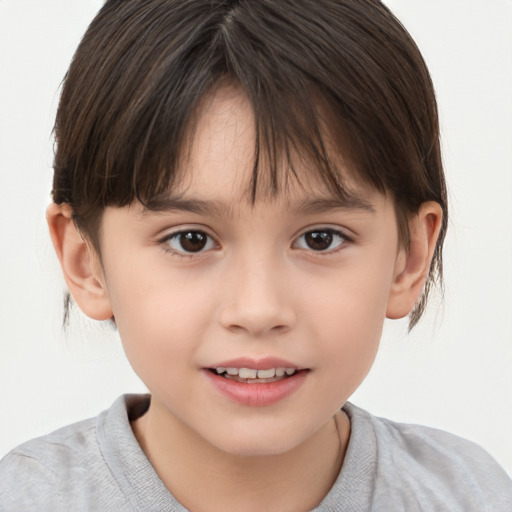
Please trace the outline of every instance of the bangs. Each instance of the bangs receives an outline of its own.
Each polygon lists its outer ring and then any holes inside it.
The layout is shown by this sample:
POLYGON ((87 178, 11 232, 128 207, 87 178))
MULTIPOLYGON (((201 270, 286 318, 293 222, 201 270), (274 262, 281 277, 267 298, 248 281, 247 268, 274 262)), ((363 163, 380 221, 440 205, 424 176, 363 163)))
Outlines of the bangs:
MULTIPOLYGON (((298 157, 307 161, 333 194, 343 197, 342 177, 335 163, 342 157, 362 179, 383 192, 385 185, 380 172, 371 173, 360 157, 347 99, 339 96, 340 82, 352 83, 348 66, 332 65, 343 57, 337 48, 311 38, 309 33, 315 29, 305 10, 293 2, 220 2, 214 9, 211 2, 197 2, 192 26, 189 2, 129 2, 107 3, 92 23, 76 54, 66 79, 55 127, 57 146, 53 196, 56 203, 72 203, 79 212, 81 205, 124 206, 138 200, 144 204, 169 192, 179 174, 180 157, 186 149, 188 134, 193 133, 201 99, 221 84, 230 81, 241 85, 253 107, 256 133, 251 197, 255 200, 258 188, 273 194, 291 177, 298 180, 293 159, 298 157), (331 157, 325 140, 327 133, 337 157, 331 157), (257 187, 262 169, 267 176, 264 187, 257 187), (99 30, 107 18, 109 22, 109 32, 99 30), (328 68, 323 62, 327 59, 331 61, 328 68), (95 81, 83 79, 95 75, 95 81)), ((367 123, 364 152, 368 152, 367 138, 371 138, 371 123, 367 123)), ((316 14, 329 21, 329 14, 320 8, 316 14)), ((346 7, 341 19, 351 12, 346 7)), ((347 31, 346 38, 355 37, 347 31)))
MULTIPOLYGON (((352 182, 366 182, 366 179, 357 174, 358 165, 354 162, 347 138, 342 135, 343 127, 335 127, 327 118, 326 109, 319 106, 325 101, 319 98, 306 83, 301 90, 275 92, 271 90, 265 91, 262 83, 257 97, 250 96, 251 92, 241 88, 239 77, 234 78, 230 75, 224 75, 193 102, 190 113, 184 117, 184 124, 179 132, 182 136, 174 152, 169 152, 168 131, 164 129, 152 134, 152 148, 143 148, 138 158, 139 164, 134 168, 132 192, 114 206, 123 206, 137 200, 144 206, 151 209, 151 205, 173 193, 173 189, 187 179, 187 167, 185 163, 189 158, 198 123, 207 102, 222 88, 229 87, 239 91, 250 101, 253 116, 254 144, 252 159, 252 169, 247 197, 253 203, 260 197, 273 197, 287 192, 289 186, 296 185, 306 190, 312 179, 316 178, 323 183, 328 194, 348 203, 354 195, 353 191, 348 190, 345 178, 349 177, 352 182)), ((167 112, 161 112, 161 116, 166 117, 167 112)))

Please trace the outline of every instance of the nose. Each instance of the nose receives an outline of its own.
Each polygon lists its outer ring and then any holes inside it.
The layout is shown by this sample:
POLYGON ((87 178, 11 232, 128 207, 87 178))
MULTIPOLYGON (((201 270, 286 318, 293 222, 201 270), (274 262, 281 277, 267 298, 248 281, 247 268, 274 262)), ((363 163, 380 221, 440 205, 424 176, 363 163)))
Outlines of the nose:
POLYGON ((254 337, 261 337, 272 333, 285 332, 292 328, 296 321, 296 317, 292 295, 287 278, 287 274, 282 267, 276 263, 275 258, 253 255, 247 257, 231 266, 229 274, 223 282, 224 291, 223 295, 224 299, 220 312, 220 322, 223 327, 233 332, 244 332, 254 337))

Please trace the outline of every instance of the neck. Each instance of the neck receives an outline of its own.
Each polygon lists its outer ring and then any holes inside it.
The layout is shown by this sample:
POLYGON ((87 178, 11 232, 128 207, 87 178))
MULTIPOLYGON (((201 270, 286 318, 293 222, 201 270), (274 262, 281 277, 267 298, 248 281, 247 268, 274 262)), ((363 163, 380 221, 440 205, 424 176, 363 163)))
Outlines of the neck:
POLYGON ((239 512, 266 511, 288 511, 311 510, 324 498, 334 483, 341 468, 350 432, 350 423, 345 414, 340 412, 317 431, 293 449, 281 454, 260 456, 243 456, 227 453, 216 448, 156 404, 154 400, 146 414, 135 421, 132 425, 136 438, 159 476, 169 490, 180 503, 190 510, 198 511, 235 510, 239 512))

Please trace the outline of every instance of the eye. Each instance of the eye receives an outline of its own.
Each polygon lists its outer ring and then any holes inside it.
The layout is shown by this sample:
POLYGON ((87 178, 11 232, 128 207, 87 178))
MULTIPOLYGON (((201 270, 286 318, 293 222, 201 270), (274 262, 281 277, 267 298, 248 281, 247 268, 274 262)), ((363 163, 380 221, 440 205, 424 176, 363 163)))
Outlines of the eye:
POLYGON ((188 230, 176 233, 167 238, 165 242, 169 245, 171 249, 178 253, 199 253, 211 249, 215 247, 215 243, 211 237, 203 231, 195 230, 188 230))
POLYGON ((311 230, 305 233, 298 238, 295 244, 296 247, 312 250, 318 252, 327 252, 336 249, 349 239, 339 231, 332 229, 327 229, 317 229, 311 230))

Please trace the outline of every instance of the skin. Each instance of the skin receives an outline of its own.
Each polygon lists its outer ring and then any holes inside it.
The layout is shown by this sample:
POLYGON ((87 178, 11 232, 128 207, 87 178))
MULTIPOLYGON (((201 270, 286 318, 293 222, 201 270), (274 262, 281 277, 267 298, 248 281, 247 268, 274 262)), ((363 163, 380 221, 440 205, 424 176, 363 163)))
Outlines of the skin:
POLYGON ((271 199, 262 193, 254 205, 248 199, 254 142, 253 115, 246 97, 235 87, 224 86, 211 95, 203 104, 179 185, 173 191, 173 197, 201 202, 204 211, 175 208, 157 212, 144 211, 140 204, 104 210, 101 227, 101 258, 77 232, 68 206, 51 205, 48 211, 50 232, 69 287, 76 302, 89 317, 104 321, 114 316, 128 359, 153 396, 148 412, 132 424, 135 435, 160 477, 178 500, 191 510, 309 510, 319 503, 337 478, 350 435, 350 423, 340 408, 360 384, 374 362, 385 317, 399 318, 409 314, 423 287, 441 223, 441 208, 435 203, 425 203, 410 221, 411 245, 406 249, 399 244, 393 200, 352 179, 348 169, 345 176, 348 186, 364 204, 327 207, 322 201, 333 198, 323 184, 304 165, 299 170, 303 187, 292 182, 286 191, 271 199), (275 356, 307 370, 305 379, 291 395, 270 405, 254 407, 233 401, 213 386, 205 370, 242 356, 256 361, 275 356), (208 241, 203 251, 185 252, 176 232, 204 232, 208 241), (339 232, 325 250, 312 250, 304 234, 339 232), (311 208, 313 200, 324 208, 311 208))

